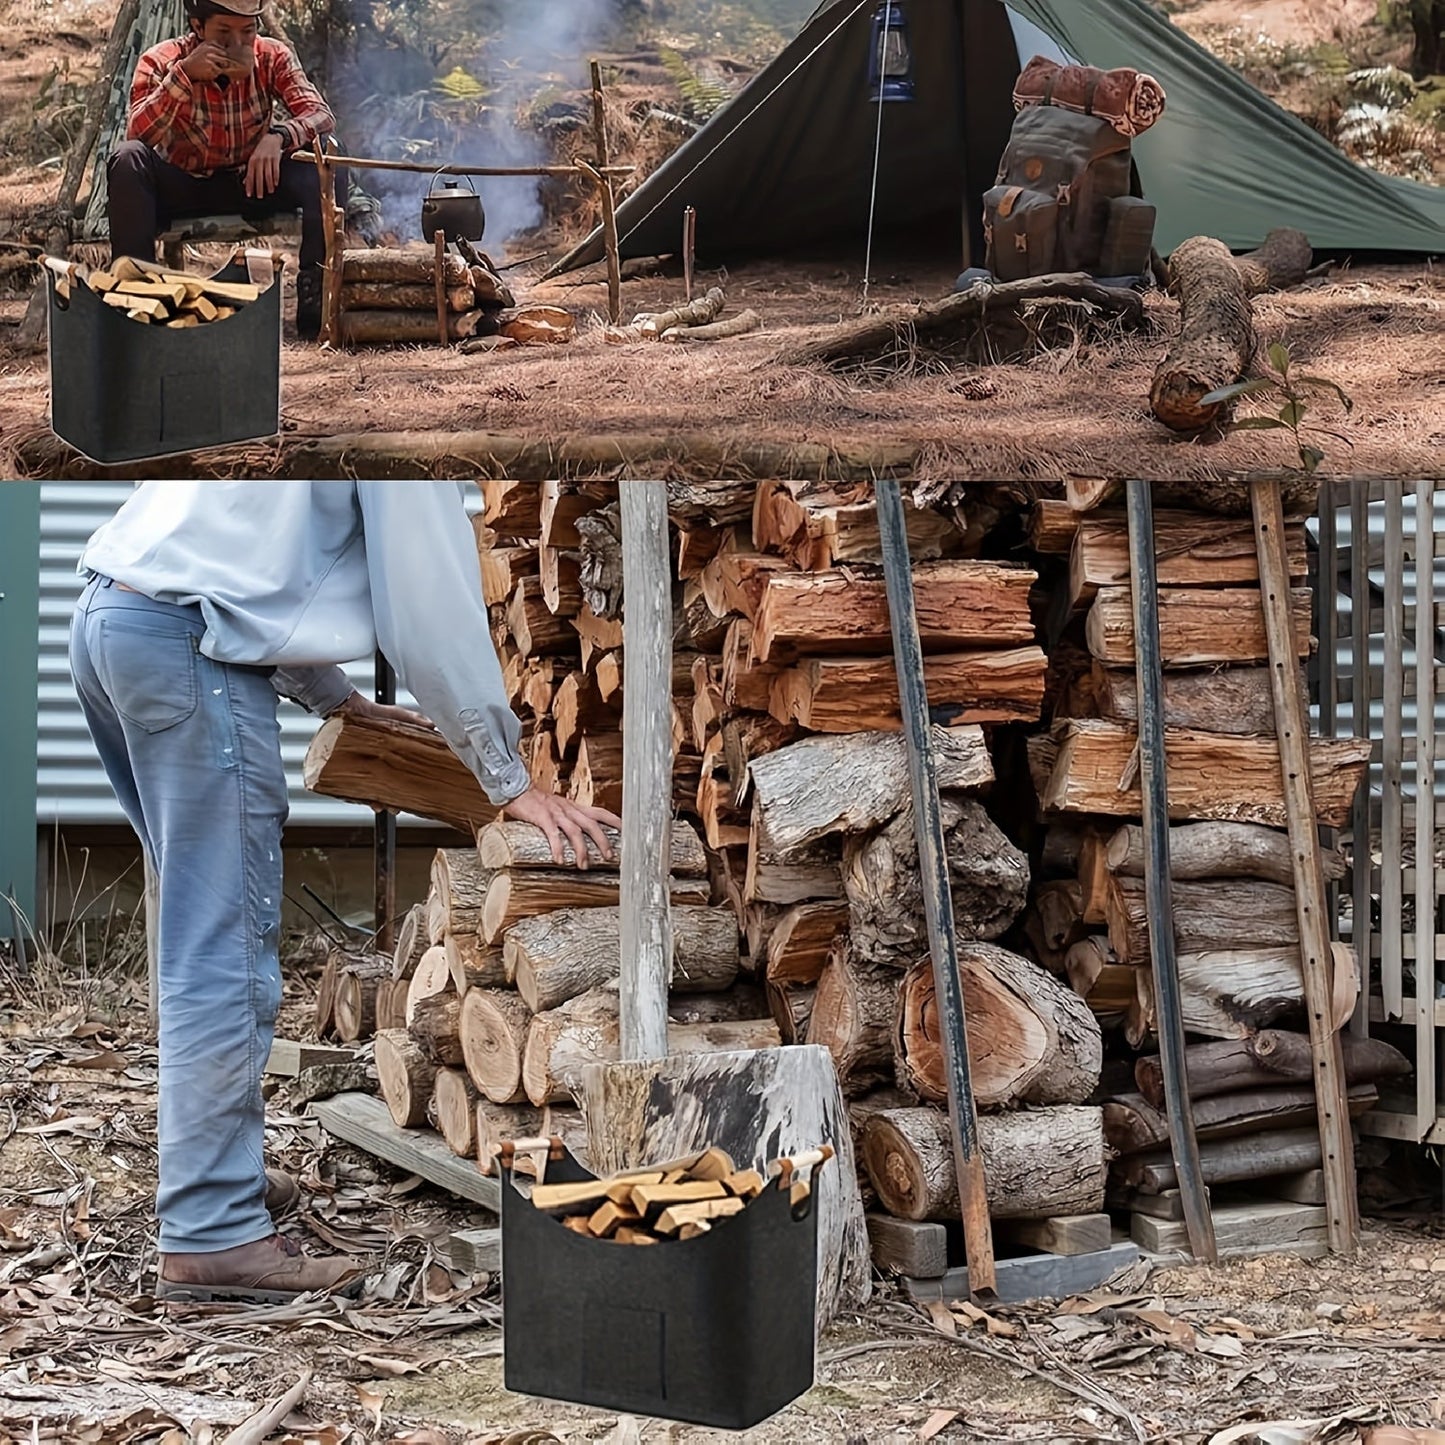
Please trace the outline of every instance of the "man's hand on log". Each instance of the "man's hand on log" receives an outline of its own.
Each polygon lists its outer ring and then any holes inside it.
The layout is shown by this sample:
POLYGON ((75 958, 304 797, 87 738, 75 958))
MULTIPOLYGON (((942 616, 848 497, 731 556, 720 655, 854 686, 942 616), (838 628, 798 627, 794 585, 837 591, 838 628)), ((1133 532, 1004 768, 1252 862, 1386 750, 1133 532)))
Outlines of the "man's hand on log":
POLYGON ((542 831, 548 840, 554 861, 559 867, 565 866, 564 837, 570 845, 578 867, 584 870, 588 867, 588 854, 584 833, 592 840, 603 860, 611 861, 614 855, 603 828, 607 826, 621 829, 621 819, 606 809, 581 804, 534 786, 504 805, 503 812, 519 820, 531 823, 542 831))
POLYGON ((275 133, 264 136, 253 152, 247 165, 244 183, 245 194, 254 199, 265 198, 278 187, 282 148, 281 138, 275 133))
POLYGON ((365 697, 362 693, 354 691, 340 706, 327 716, 349 718, 367 721, 389 721, 435 729, 429 718, 414 710, 394 705, 379 704, 365 697))

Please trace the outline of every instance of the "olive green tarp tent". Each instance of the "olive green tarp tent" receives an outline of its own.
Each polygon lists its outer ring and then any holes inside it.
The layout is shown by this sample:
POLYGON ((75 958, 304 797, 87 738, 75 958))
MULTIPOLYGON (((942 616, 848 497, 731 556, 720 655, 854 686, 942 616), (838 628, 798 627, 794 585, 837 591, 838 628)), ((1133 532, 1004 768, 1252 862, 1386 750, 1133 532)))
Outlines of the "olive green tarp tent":
MULTIPOLYGON (((1013 118, 1012 87, 1033 54, 1109 68, 1131 66, 1157 77, 1168 95, 1166 114, 1133 145, 1144 194, 1158 208, 1157 243, 1165 254, 1190 234, 1211 234, 1237 250, 1253 249, 1274 226, 1299 227, 1321 253, 1445 254, 1445 192, 1362 168, 1139 0, 893 0, 907 21, 913 60, 914 100, 883 103, 876 206, 877 234, 934 235, 957 257, 965 214, 973 235, 973 262, 981 264, 981 195, 991 184, 1013 118)), ((871 99, 869 65, 877 0, 827 0, 785 50, 618 207, 618 222, 623 256, 669 255, 679 249, 684 207, 695 207, 701 254, 778 254, 863 239, 867 231, 880 106, 871 99)), ((553 268, 553 275, 594 261, 604 253, 596 231, 553 268)))

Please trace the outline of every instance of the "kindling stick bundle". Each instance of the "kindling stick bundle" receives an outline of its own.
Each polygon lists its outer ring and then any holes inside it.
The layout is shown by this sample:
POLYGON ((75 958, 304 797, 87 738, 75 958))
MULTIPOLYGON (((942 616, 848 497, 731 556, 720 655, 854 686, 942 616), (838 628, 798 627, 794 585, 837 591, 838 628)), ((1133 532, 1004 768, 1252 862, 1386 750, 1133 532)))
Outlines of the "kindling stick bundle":
POLYGON ((73 285, 83 285, 100 296, 105 303, 123 312, 128 318, 146 324, 186 328, 226 319, 240 307, 257 300, 263 288, 250 282, 225 282, 170 270, 128 257, 118 258, 109 270, 101 270, 47 256, 43 263, 56 275, 56 291, 62 302, 69 302, 73 285))

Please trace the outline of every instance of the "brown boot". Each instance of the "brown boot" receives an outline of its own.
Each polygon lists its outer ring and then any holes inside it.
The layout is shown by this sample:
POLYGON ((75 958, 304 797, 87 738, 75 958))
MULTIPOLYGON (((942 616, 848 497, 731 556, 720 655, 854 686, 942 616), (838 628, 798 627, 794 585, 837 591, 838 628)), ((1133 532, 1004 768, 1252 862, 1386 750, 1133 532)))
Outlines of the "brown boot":
POLYGON ((266 1169, 265 1207, 273 1219, 279 1219, 289 1212, 298 1204, 301 1194, 299 1182, 292 1175, 276 1169, 266 1169))
POLYGON ((278 1233, 258 1241, 219 1252, 161 1254, 158 1276, 157 1298, 173 1300, 234 1300, 263 1303, 286 1302, 305 1292, 353 1294, 359 1286, 362 1270, 348 1260, 338 1256, 308 1257, 296 1242, 278 1233))

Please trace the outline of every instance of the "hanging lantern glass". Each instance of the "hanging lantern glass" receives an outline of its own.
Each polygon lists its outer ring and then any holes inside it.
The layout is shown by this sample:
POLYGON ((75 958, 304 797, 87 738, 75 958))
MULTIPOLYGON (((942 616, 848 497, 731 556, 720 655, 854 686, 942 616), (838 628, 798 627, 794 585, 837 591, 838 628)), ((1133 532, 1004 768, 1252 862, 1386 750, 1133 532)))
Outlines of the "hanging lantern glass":
POLYGON ((908 27, 902 0, 884 0, 873 16, 870 73, 870 98, 875 101, 911 101, 915 99, 912 52, 908 27))

